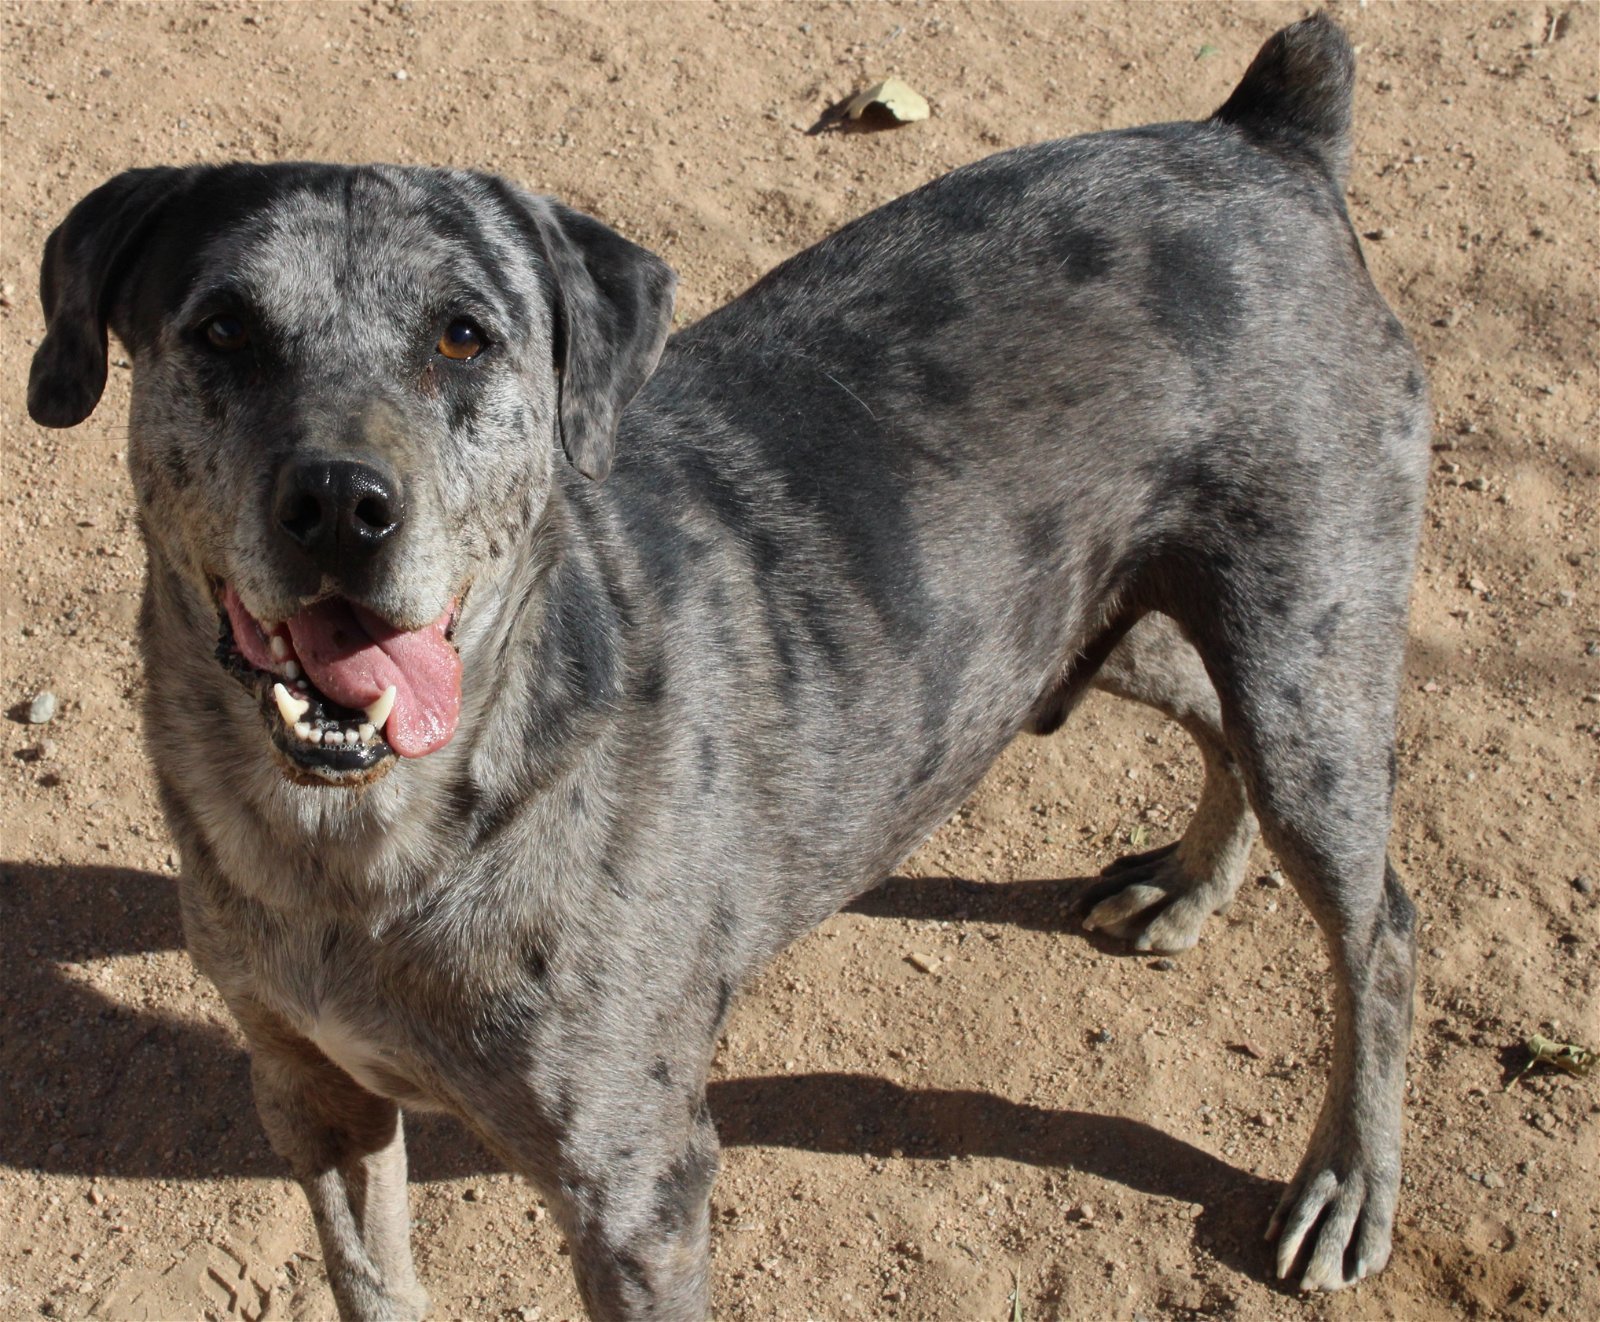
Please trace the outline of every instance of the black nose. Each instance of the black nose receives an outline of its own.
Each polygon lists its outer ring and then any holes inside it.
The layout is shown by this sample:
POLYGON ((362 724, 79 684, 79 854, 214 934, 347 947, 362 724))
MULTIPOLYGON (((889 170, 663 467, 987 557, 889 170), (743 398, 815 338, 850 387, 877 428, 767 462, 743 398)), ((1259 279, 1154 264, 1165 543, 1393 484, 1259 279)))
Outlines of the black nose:
POLYGON ((273 516, 278 528, 321 567, 330 571, 371 559, 400 528, 405 514, 398 480, 368 464, 350 461, 307 460, 290 463, 280 471, 274 495, 273 516))

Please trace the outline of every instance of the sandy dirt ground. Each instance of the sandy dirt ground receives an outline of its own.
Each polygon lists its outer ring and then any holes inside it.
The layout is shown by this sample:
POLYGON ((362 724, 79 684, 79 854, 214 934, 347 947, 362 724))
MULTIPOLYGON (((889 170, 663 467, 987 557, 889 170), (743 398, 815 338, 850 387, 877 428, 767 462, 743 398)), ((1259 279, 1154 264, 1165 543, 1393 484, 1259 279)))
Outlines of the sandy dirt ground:
MULTIPOLYGON (((1198 790, 1198 760, 1179 729, 1098 697, 1057 737, 1014 745, 972 800, 882 889, 783 955, 740 999, 716 1066, 711 1102, 727 1152, 714 1199, 714 1307, 723 1318, 1600 1318, 1600 1080, 1541 1075, 1505 1089, 1513 1048, 1530 1031, 1600 1046, 1600 449, 1599 13, 1595 4, 1336 3, 1361 57, 1351 209, 1374 273, 1427 358, 1437 411, 1435 456, 1402 708, 1394 853, 1421 910, 1421 963, 1407 1114, 1407 1168, 1392 1266, 1359 1290, 1304 1301, 1273 1283, 1261 1229, 1315 1119, 1329 1051, 1330 1005, 1319 933, 1262 851, 1237 904, 1189 955, 1163 962, 1084 939, 1070 913, 1075 890, 1117 854, 1180 832, 1198 790)), ((449 164, 494 169, 600 215, 677 267, 685 322, 717 306, 778 260, 867 209, 957 164, 1034 139, 1209 113, 1295 4, 343 4, 5 4, 3 18, 0 630, 0 1317, 312 1319, 333 1314, 307 1210, 257 1130, 240 1036, 182 951, 167 839, 134 728, 141 678, 132 643, 143 562, 123 460, 129 370, 118 356, 102 408, 74 433, 48 433, 26 421, 23 382, 40 333, 35 262, 46 234, 79 196, 126 166, 196 160, 320 158, 449 164), (807 136, 828 103, 888 72, 926 93, 934 117, 888 133, 807 136), (59 698, 52 722, 27 724, 26 706, 43 689, 59 698)), ((572 1319, 579 1310, 561 1242, 539 1200, 450 1124, 419 1119, 411 1133, 418 1266, 441 1318, 572 1319)))

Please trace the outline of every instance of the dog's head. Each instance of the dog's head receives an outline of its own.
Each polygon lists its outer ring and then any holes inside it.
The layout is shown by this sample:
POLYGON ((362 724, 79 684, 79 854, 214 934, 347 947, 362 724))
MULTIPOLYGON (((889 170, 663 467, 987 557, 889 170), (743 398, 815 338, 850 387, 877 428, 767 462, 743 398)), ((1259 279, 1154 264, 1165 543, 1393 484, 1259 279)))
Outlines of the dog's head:
POLYGON ((619 414, 656 366, 670 324, 674 275, 661 261, 590 218, 488 176, 439 170, 311 165, 130 170, 84 198, 47 242, 40 281, 48 332, 33 360, 28 408, 41 425, 73 427, 92 412, 106 383, 108 326, 134 358, 130 464, 150 547, 219 621, 218 661, 256 695, 269 737, 291 777, 339 784, 369 779, 395 755, 423 756, 451 739, 460 702, 461 664, 451 638, 468 588, 481 572, 524 542, 547 500, 558 449, 588 479, 606 476, 619 414))

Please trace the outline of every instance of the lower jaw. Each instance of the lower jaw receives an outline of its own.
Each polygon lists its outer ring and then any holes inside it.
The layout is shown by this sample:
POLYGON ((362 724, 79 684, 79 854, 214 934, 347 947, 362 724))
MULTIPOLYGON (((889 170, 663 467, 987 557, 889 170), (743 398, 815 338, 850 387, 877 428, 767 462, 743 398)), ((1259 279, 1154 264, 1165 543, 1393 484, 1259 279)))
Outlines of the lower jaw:
MULTIPOLYGON (((274 759, 287 779, 302 786, 349 788, 372 784, 386 776, 398 760, 386 744, 339 749, 315 748, 308 753, 308 746, 291 734, 285 736, 280 729, 272 729, 269 737, 274 759)), ((270 698, 265 703, 264 719, 270 722, 279 720, 270 698)))
POLYGON ((231 675, 255 696, 272 757, 286 778, 299 786, 349 788, 373 784, 390 772, 398 758, 381 734, 375 731, 364 740, 359 732, 365 714, 340 708, 314 692, 293 695, 310 704, 299 723, 318 733, 319 741, 314 743, 285 721, 274 694, 274 686, 281 682, 277 676, 246 667, 236 654, 219 658, 231 675), (325 731, 339 731, 337 744, 325 731))

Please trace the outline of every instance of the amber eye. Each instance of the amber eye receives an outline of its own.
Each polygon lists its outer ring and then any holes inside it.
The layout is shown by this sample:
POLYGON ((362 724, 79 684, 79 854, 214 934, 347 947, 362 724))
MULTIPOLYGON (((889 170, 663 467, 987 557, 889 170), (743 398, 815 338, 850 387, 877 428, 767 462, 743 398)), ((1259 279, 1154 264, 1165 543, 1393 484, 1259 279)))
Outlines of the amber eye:
POLYGON ((457 319, 447 326, 437 345, 438 352, 447 358, 457 361, 465 361, 476 357, 484 349, 486 342, 483 332, 470 320, 457 319))
POLYGON ((249 342, 249 335, 243 323, 239 318, 228 315, 220 315, 207 322, 204 327, 204 333, 207 340, 213 347, 226 352, 232 352, 244 348, 249 342))

